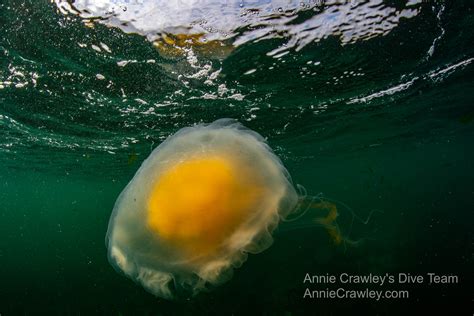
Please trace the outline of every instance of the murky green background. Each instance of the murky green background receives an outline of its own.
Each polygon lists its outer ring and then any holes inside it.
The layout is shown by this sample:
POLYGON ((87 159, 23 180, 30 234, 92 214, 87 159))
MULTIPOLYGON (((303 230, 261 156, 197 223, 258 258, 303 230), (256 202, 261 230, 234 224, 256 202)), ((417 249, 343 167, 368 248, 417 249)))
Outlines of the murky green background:
MULTIPOLYGON (((323 2, 305 1, 309 7, 302 9, 274 7, 271 15, 234 28, 236 47, 224 56, 202 56, 191 49, 173 58, 160 53, 147 38, 148 34, 133 34, 96 22, 92 28, 85 26, 82 16, 60 11, 61 2, 1 0, 0 9, 0 315, 33 314, 135 314, 170 315, 185 314, 238 315, 346 314, 355 312, 380 315, 410 312, 416 308, 435 309, 452 307, 472 313, 474 176, 473 152, 474 120, 474 28, 473 5, 468 1, 393 1, 323 2), (338 202, 340 229, 359 244, 335 246, 323 228, 307 226, 318 213, 307 213, 298 229, 284 224, 275 232, 275 245, 261 254, 251 256, 228 283, 190 300, 170 302, 156 298, 117 272, 108 264, 104 237, 115 199, 154 147, 181 127, 225 117, 233 117, 264 136, 291 173, 294 182, 303 185, 310 196, 320 194, 347 204, 362 219, 376 209, 367 225, 356 221, 351 229, 351 211, 338 202), (408 300, 302 300, 306 286, 302 282, 306 273, 317 274, 385 274, 434 272, 459 276, 459 285, 391 285, 383 288, 410 290, 408 300), (254 35, 263 30, 265 37, 254 35)), ((216 6, 214 1, 202 1, 203 8, 216 6)), ((253 7, 243 2, 237 11, 253 7)), ((361 288, 378 289, 374 284, 361 288)))

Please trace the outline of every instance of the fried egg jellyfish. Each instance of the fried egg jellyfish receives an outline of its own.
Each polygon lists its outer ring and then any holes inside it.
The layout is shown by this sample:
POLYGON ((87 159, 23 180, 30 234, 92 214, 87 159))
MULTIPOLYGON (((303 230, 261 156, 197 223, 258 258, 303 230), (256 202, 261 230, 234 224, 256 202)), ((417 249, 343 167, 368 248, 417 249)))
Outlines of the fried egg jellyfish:
POLYGON ((118 198, 111 216, 106 238, 109 260, 114 267, 158 297, 173 299, 183 295, 196 294, 212 285, 217 285, 231 278, 233 268, 239 267, 247 258, 247 253, 256 254, 266 249, 273 243, 272 233, 280 221, 286 220, 305 199, 308 208, 321 208, 329 210, 325 217, 316 219, 313 223, 326 227, 336 244, 343 240, 335 223, 337 208, 328 203, 320 205, 298 194, 285 167, 259 134, 230 119, 222 119, 209 124, 184 128, 168 138, 151 153, 118 198))

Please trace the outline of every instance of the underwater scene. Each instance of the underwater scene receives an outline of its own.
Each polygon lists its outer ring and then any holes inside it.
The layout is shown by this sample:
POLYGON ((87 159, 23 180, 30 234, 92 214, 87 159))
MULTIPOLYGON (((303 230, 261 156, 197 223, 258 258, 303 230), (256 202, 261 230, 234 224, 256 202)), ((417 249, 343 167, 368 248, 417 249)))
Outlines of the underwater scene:
POLYGON ((457 315, 473 315, 474 272, 474 2, 467 0, 167 0, 0 0, 0 315, 366 315, 439 314, 445 310, 457 315))

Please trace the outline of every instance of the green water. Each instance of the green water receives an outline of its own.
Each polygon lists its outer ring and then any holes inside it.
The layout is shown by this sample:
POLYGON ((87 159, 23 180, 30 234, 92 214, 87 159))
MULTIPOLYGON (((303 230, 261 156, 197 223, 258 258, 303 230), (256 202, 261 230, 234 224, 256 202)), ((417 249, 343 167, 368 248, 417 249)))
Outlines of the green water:
MULTIPOLYGON (((127 31, 111 25, 97 23, 91 28, 84 25, 83 16, 58 11, 61 2, 1 0, 0 7, 0 315, 33 314, 144 314, 161 315, 196 314, 227 315, 254 314, 283 315, 318 314, 341 315, 354 312, 379 315, 409 313, 417 309, 439 310, 444 307, 472 314, 474 175, 472 139, 474 135, 474 12, 470 1, 436 1, 408 4, 404 1, 338 1, 334 4, 312 1, 307 9, 286 8, 237 26, 234 37, 222 39, 236 46, 223 56, 203 55, 188 50, 171 58, 153 47, 149 33, 127 31), (317 214, 309 212, 298 225, 280 225, 271 248, 258 255, 251 255, 230 281, 192 299, 174 302, 158 299, 116 271, 108 264, 105 234, 115 200, 153 148, 182 127, 225 117, 234 118, 263 135, 290 172, 294 182, 303 186, 310 196, 320 194, 338 201, 340 229, 358 244, 335 245, 324 229, 308 225, 317 214), (457 284, 387 284, 383 290, 409 290, 409 299, 303 299, 305 289, 337 288, 342 285, 303 285, 304 274, 338 276, 344 272, 361 275, 406 273, 425 276, 432 272, 459 276, 457 284), (373 213, 368 223, 353 222, 350 208, 362 219, 373 213)), ((380 289, 380 285, 343 285, 348 289, 380 289)), ((204 6, 215 7, 214 1, 203 1, 204 6)))

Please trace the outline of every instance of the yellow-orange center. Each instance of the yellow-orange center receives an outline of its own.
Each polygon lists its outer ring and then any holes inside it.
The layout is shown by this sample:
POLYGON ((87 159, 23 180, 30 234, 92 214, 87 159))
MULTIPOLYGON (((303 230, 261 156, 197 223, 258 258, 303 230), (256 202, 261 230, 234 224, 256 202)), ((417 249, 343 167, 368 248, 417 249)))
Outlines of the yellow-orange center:
POLYGON ((152 189, 148 202, 148 216, 147 221, 148 227, 162 239, 185 254, 191 256, 205 255, 217 249, 251 214, 262 191, 259 181, 245 168, 240 168, 227 157, 215 156, 203 156, 180 162, 163 172, 152 189))

